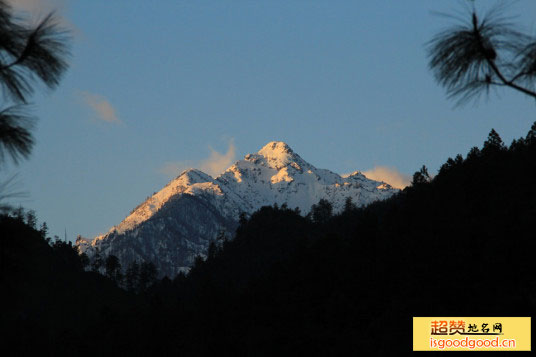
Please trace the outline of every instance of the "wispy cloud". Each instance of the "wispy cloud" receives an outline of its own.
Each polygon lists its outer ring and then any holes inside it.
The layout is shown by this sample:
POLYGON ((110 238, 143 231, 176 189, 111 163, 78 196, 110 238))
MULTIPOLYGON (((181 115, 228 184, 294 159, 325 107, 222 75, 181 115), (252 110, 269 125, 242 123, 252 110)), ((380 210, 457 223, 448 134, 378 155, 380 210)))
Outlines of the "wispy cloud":
POLYGON ((216 177, 223 172, 236 161, 236 147, 232 138, 229 142, 227 151, 224 153, 220 153, 209 146, 210 154, 208 158, 198 161, 186 161, 166 162, 159 170, 159 172, 167 176, 172 177, 177 176, 181 172, 189 168, 196 168, 214 177, 216 177))
POLYGON ((75 35, 79 33, 78 29, 62 15, 69 1, 67 0, 8 0, 7 2, 17 10, 25 11, 33 17, 33 19, 40 19, 52 12, 53 12, 60 25, 66 29, 71 31, 75 35))
POLYGON ((84 101, 96 114, 98 119, 110 123, 121 123, 121 121, 116 114, 115 110, 109 101, 104 97, 100 95, 87 92, 81 92, 81 96, 84 101))
POLYGON ((400 172, 395 168, 391 167, 381 166, 377 166, 372 169, 364 172, 363 173, 367 178, 378 181, 382 181, 387 183, 396 188, 402 189, 410 185, 411 180, 411 176, 400 172))
POLYGON ((233 138, 231 139, 226 153, 223 154, 218 152, 211 147, 209 147, 211 153, 209 158, 202 161, 199 167, 201 170, 209 174, 214 177, 220 174, 230 166, 234 163, 236 156, 236 149, 233 138))
POLYGON ((175 162, 165 162, 163 166, 159 168, 158 172, 168 177, 173 177, 177 176, 183 171, 194 166, 192 162, 184 161, 179 161, 175 162))
POLYGON ((34 15, 42 15, 47 14, 53 11, 57 11, 63 9, 65 5, 66 1, 64 0, 7 0, 8 4, 12 6, 17 10, 22 10, 34 15))

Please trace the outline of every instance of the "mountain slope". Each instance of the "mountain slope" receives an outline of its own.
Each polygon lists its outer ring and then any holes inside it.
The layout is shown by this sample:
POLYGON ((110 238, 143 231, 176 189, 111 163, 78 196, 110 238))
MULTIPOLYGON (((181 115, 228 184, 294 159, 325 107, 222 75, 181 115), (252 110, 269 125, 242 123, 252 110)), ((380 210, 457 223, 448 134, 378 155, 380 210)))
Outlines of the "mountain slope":
POLYGON ((285 143, 273 141, 269 143, 256 153, 247 155, 215 179, 199 170, 191 169, 184 172, 132 211, 130 215, 107 233, 90 240, 79 238, 77 244, 81 251, 93 255, 97 247, 103 255, 113 254, 119 257, 124 266, 133 261, 152 261, 163 275, 173 276, 179 272, 188 270, 197 255, 205 255, 211 241, 224 231, 228 236, 233 233, 241 213, 251 214, 262 206, 287 204, 289 208, 297 208, 305 215, 321 198, 332 202, 335 212, 343 208, 345 200, 350 196, 356 205, 361 206, 390 197, 398 191, 386 183, 370 180, 357 171, 344 177, 325 169, 318 169, 304 160, 285 143))

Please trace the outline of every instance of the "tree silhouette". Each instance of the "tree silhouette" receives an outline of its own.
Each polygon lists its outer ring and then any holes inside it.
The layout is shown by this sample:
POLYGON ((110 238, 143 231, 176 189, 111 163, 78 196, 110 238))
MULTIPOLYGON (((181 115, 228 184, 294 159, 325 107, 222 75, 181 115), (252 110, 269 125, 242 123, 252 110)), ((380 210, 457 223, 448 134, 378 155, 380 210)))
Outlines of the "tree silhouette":
POLYGON ((91 264, 91 270, 94 272, 100 272, 100 270, 103 265, 103 259, 100 253, 100 250, 97 248, 94 255, 93 260, 91 264))
POLYGON ((0 0, 0 86, 3 98, 6 102, 0 112, 0 163, 4 161, 7 153, 16 164, 22 158, 28 157, 34 143, 31 132, 33 120, 26 112, 28 100, 33 93, 36 80, 43 82, 50 90, 57 86, 68 65, 66 60, 69 54, 68 45, 68 33, 59 26, 52 12, 34 26, 22 22, 20 16, 14 14, 12 9, 5 0, 0 0))
POLYGON ((139 265, 136 261, 132 261, 129 265, 125 273, 125 286, 126 290, 131 292, 135 292, 138 290, 139 280, 139 269, 140 269, 139 265))
POLYGON ((497 132, 493 129, 492 129, 489 134, 487 139, 484 143, 483 150, 490 148, 502 149, 506 148, 502 140, 497 132))
POLYGON ((430 182, 431 178, 425 165, 423 165, 420 170, 414 173, 413 177, 412 182, 411 181, 412 186, 416 186, 424 184, 430 182))
POLYGON ((144 291, 149 287, 156 281, 157 275, 157 271, 154 263, 150 262, 141 262, 139 270, 139 290, 144 291))
POLYGON ((532 143, 536 142, 536 121, 531 127, 531 128, 528 133, 525 139, 528 143, 532 143))
POLYGON ((347 197, 345 201, 344 207, 343 211, 345 212, 349 212, 353 211, 357 209, 357 207, 355 203, 353 203, 353 201, 351 197, 347 197))
POLYGON ((45 239, 47 238, 48 230, 48 226, 46 222, 43 222, 39 230, 39 231, 41 234, 43 239, 45 239))
POLYGON ((472 99, 476 99, 483 93, 487 94, 492 86, 507 87, 514 89, 536 99, 536 38, 518 31, 504 14, 504 5, 495 7, 482 17, 478 16, 474 7, 468 19, 459 24, 436 34, 428 44, 429 65, 440 85, 446 88, 450 98, 458 98, 458 104, 462 104, 472 99))
POLYGON ((316 223, 324 223, 326 222, 332 217, 333 213, 333 209, 332 204, 328 201, 324 199, 320 199, 320 201, 316 204, 312 205, 311 212, 313 221, 316 223))
POLYGON ((37 223, 37 219, 36 214, 34 210, 29 210, 26 214, 26 224, 32 228, 32 229, 36 229, 37 223))
POLYGON ((106 258, 105 263, 105 272, 108 277, 113 280, 118 284, 121 282, 122 278, 121 269, 121 265, 117 256, 111 254, 106 258))

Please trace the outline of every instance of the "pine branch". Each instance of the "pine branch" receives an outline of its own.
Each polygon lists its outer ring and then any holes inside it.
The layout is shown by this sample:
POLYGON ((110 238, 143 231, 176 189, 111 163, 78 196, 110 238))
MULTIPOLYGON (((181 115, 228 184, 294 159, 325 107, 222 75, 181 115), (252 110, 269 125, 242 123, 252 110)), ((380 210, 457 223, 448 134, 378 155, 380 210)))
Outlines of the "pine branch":
POLYGON ((68 33, 59 26, 53 13, 48 14, 34 29, 28 29, 14 21, 5 9, 0 9, 0 20, 4 19, 4 24, 0 26, 0 59, 4 60, 3 64, 0 63, 0 83, 4 88, 4 95, 18 101, 27 102, 27 97, 33 93, 34 89, 30 82, 35 78, 39 78, 46 86, 52 89, 58 85, 62 75, 68 67, 67 59, 69 55, 69 49, 67 45, 69 41, 68 33), (10 63, 5 63, 6 59, 11 59, 10 63))
POLYGON ((24 112, 25 106, 23 105, 15 105, 0 111, 0 163, 4 161, 6 153, 10 155, 14 162, 18 163, 19 159, 28 157, 31 152, 34 142, 31 132, 33 125, 34 119, 24 112))

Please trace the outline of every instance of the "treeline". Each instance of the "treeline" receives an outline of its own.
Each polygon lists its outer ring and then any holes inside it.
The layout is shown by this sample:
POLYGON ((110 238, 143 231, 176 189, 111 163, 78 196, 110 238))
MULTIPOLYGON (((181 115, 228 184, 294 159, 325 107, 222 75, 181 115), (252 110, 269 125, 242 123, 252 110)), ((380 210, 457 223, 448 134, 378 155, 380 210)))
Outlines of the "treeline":
MULTIPOLYGON (((114 255, 108 255, 104 258, 98 249, 90 262, 88 260, 88 268, 93 272, 103 274, 115 283, 119 287, 124 289, 129 292, 136 293, 141 293, 145 291, 157 281, 158 272, 156 267, 153 262, 147 261, 139 262, 135 261, 131 263, 124 270, 118 257, 114 255)), ((83 252, 81 256, 86 255, 83 252)))
POLYGON ((44 239, 38 231, 12 218, 3 217, 2 226, 13 228, 5 241, 33 243, 32 247, 7 254, 27 261, 29 272, 9 276, 11 305, 16 307, 3 323, 18 326, 16 340, 29 339, 38 331, 27 327, 36 320, 51 337, 44 350, 54 353, 67 349, 74 354, 102 355, 111 352, 125 354, 200 355, 232 354, 243 355, 345 355, 349 353, 402 354, 411 352, 412 316, 533 316, 536 299, 536 270, 534 228, 536 210, 536 123, 526 137, 514 141, 508 148, 494 130, 481 148, 473 148, 464 158, 460 155, 448 160, 432 179, 424 167, 414 175, 412 185, 390 199, 360 209, 348 200, 343 212, 334 215, 329 202, 321 201, 306 218, 286 207, 264 207, 249 217, 242 216, 233 240, 221 237, 211 245, 206 259, 199 258, 188 275, 180 274, 172 279, 165 278, 136 293, 118 288, 111 278, 59 264, 58 271, 31 272, 39 266, 33 260, 57 260, 50 244, 37 249, 44 239), (57 308, 43 320, 36 301, 26 298, 34 295, 34 290, 41 294, 50 293, 58 296, 43 303, 57 308), (27 279, 26 275, 43 277, 46 287, 36 278, 27 279))
POLYGON ((34 214, 30 212, 28 220, 20 215, 0 215, 0 281, 3 303, 0 312, 0 333, 4 350, 11 350, 23 355, 57 355, 70 354, 79 355, 91 341, 86 341, 84 335, 91 336, 92 332, 105 324, 107 314, 122 310, 127 297, 123 290, 117 288, 113 282, 99 274, 84 271, 84 259, 78 253, 77 249, 69 242, 47 239, 45 230, 39 230, 31 223, 36 222, 34 214))

